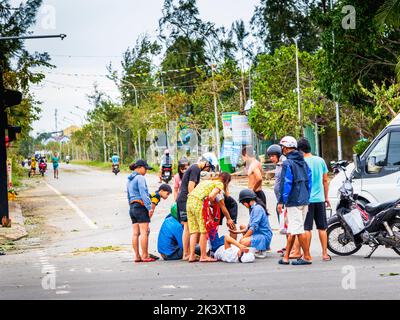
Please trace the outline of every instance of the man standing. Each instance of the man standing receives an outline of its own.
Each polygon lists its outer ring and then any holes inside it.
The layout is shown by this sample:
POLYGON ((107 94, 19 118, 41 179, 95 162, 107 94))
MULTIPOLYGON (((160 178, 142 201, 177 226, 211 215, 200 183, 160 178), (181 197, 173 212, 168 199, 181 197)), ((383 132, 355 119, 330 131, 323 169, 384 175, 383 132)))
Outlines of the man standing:
POLYGON ((283 258, 279 260, 279 264, 285 265, 289 265, 289 257, 296 238, 299 240, 300 245, 304 252, 304 256, 296 261, 292 262, 292 265, 308 265, 312 263, 312 258, 310 254, 307 238, 304 228, 304 220, 307 213, 310 196, 312 180, 311 171, 305 161, 303 155, 297 150, 297 142, 295 138, 288 136, 279 141, 283 152, 287 159, 283 163, 281 177, 280 192, 278 210, 280 213, 284 204, 287 210, 288 226, 287 231, 288 235, 286 251, 283 258))
POLYGON ((298 150, 304 153, 304 158, 312 173, 312 186, 309 206, 304 226, 306 233, 308 243, 308 247, 310 247, 314 220, 315 221, 319 236, 322 248, 322 257, 324 261, 330 261, 331 258, 327 251, 327 226, 326 207, 330 207, 328 196, 329 183, 328 182, 328 169, 324 160, 317 156, 312 155, 311 151, 311 147, 308 140, 303 138, 298 141, 298 150))
POLYGON ((188 198, 188 194, 196 187, 200 180, 201 171, 209 171, 213 167, 207 158, 201 157, 198 162, 189 167, 183 175, 180 190, 178 196, 176 200, 180 222, 184 224, 184 229, 182 238, 183 248, 183 260, 189 260, 189 254, 190 236, 188 227, 187 216, 187 212, 186 205, 188 198))
POLYGON ((266 196, 262 190, 263 174, 263 170, 262 165, 255 157, 253 148, 250 144, 242 149, 242 157, 246 164, 247 173, 248 177, 248 188, 256 193, 258 200, 261 204, 266 210, 266 196))

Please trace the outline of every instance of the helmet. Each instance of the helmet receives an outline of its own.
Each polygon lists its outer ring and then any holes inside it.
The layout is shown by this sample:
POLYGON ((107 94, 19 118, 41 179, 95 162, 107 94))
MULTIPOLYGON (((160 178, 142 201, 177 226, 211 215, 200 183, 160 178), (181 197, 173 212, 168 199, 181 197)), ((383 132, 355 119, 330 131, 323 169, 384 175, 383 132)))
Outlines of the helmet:
POLYGON ((169 149, 165 149, 164 152, 165 155, 169 154, 169 152, 170 154, 169 149))
POLYGON ((117 155, 117 151, 116 153, 114 150, 113 155, 117 155))
POLYGON ((277 144, 272 144, 274 145, 269 146, 266 152, 267 156, 269 157, 273 155, 275 155, 279 158, 282 154, 282 150, 281 146, 277 144))
POLYGON ((286 137, 282 138, 279 144, 282 146, 289 148, 297 148, 297 142, 295 138, 291 136, 284 136, 286 137))
POLYGON ((217 158, 214 153, 207 152, 209 153, 203 153, 201 160, 205 162, 208 162, 212 171, 214 171, 217 165, 218 165, 218 161, 217 158))
POLYGON ((175 202, 171 208, 170 214, 177 220, 179 220, 178 216, 177 205, 175 202))
POLYGON ((243 189, 239 194, 239 202, 241 203, 246 200, 251 201, 249 200, 254 200, 258 197, 257 196, 253 190, 247 189, 243 189))

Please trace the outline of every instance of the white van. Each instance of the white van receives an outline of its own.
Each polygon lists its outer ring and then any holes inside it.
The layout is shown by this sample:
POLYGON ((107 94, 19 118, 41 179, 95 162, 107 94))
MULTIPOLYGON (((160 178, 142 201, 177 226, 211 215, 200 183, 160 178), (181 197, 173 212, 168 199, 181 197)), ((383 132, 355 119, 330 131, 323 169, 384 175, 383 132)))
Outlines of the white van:
MULTIPOLYGON (((369 203, 384 202, 400 198, 400 113, 388 125, 371 143, 361 156, 354 156, 354 161, 347 166, 347 173, 352 175, 353 181, 354 193, 359 194, 359 199, 364 203, 369 203)), ((329 198, 332 206, 333 214, 335 212, 338 201, 338 190, 344 180, 344 175, 342 172, 335 176, 332 180, 329 187, 329 198)))

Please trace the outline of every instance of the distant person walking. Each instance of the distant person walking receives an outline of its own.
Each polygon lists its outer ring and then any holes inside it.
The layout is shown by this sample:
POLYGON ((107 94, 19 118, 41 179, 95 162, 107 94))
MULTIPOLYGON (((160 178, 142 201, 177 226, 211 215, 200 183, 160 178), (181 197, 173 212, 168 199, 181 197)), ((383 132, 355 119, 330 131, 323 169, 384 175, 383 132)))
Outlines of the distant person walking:
POLYGON ((59 163, 60 159, 58 153, 56 152, 55 151, 54 155, 51 160, 53 165, 54 179, 58 179, 59 169, 58 170, 59 166, 59 163))
POLYGON ((145 177, 147 170, 153 169, 143 160, 139 160, 137 161, 129 167, 133 172, 128 178, 127 189, 128 199, 130 207, 130 211, 129 211, 133 227, 133 235, 132 244, 135 255, 135 262, 152 262, 156 259, 149 257, 148 249, 149 229, 150 220, 154 212, 145 177), (140 254, 139 247, 139 242, 142 250, 142 254, 140 254))
POLYGON ((267 206, 265 194, 262 189, 263 177, 263 170, 262 165, 255 157, 253 146, 249 145, 250 146, 245 146, 242 150, 242 157, 246 164, 247 173, 248 177, 248 188, 256 193, 258 199, 257 201, 266 209, 267 206))
POLYGON ((314 220, 317 228, 322 249, 322 257, 324 261, 330 261, 331 257, 327 251, 327 229, 328 227, 326 213, 326 207, 330 207, 330 203, 328 199, 328 192, 329 188, 328 177, 328 169, 324 159, 317 156, 312 155, 310 143, 307 139, 303 138, 298 141, 298 150, 304 153, 304 158, 312 173, 312 186, 311 190, 310 203, 308 207, 308 212, 306 217, 304 226, 306 233, 309 248, 310 247, 314 220))
POLYGON ((279 212, 281 212, 284 204, 287 210, 288 226, 287 232, 288 234, 287 245, 283 259, 279 259, 279 264, 285 265, 289 264, 290 253, 297 237, 305 255, 292 263, 292 265, 307 265, 312 263, 312 258, 310 254, 307 238, 304 228, 304 221, 307 213, 310 196, 312 180, 311 171, 306 163, 302 154, 297 150, 297 142, 295 138, 287 136, 280 141, 283 153, 287 158, 283 163, 280 188, 280 197, 278 207, 279 212))

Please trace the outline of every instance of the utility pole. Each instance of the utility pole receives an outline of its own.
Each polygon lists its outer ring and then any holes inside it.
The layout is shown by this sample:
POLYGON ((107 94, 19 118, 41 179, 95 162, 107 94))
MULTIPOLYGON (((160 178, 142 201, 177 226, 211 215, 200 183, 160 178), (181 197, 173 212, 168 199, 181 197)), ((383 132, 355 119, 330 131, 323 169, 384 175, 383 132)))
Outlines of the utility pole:
MULTIPOLYGON (((166 119, 167 117, 167 111, 165 101, 165 91, 164 84, 162 76, 162 72, 160 73, 162 88, 163 100, 164 108, 164 112, 166 119)), ((165 133, 166 139, 166 148, 168 148, 168 123, 166 123, 166 129, 165 133)))
POLYGON ((106 149, 105 136, 105 129, 104 120, 102 120, 102 133, 103 147, 104 159, 104 163, 108 162, 107 161, 106 149))
POLYGON ((215 127, 217 150, 217 159, 220 159, 220 138, 219 131, 218 112, 216 92, 216 86, 214 74, 214 67, 217 65, 213 64, 212 63, 211 67, 213 83, 214 99, 214 109, 215 123, 215 127))
POLYGON ((298 106, 298 118, 300 129, 300 133, 303 133, 304 136, 304 129, 302 125, 301 103, 301 98, 300 83, 299 68, 298 49, 298 39, 297 37, 293 39, 295 43, 296 47, 296 70, 297 86, 298 106))

